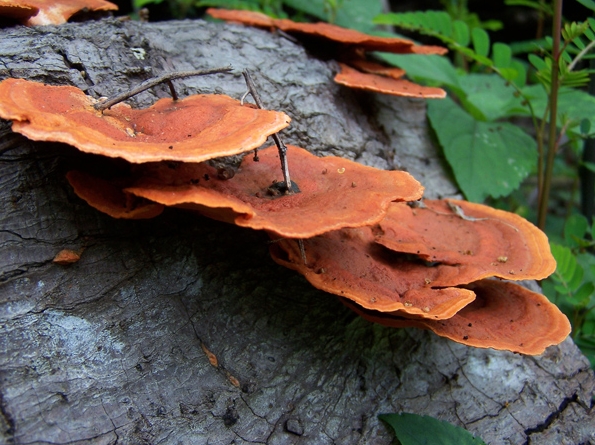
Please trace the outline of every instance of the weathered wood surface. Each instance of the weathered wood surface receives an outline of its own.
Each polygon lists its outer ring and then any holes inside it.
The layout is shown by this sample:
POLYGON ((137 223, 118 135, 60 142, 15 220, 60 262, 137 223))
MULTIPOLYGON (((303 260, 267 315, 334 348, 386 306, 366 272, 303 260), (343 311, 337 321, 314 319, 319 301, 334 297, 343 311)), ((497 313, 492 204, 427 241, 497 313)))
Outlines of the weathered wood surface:
MULTIPOLYGON (((465 427, 491 444, 595 444, 595 422, 592 405, 595 380, 587 362, 570 339, 537 358, 470 348, 415 330, 394 330, 370 324, 350 313, 331 296, 312 289, 301 277, 274 264, 268 257, 266 236, 172 210, 153 220, 136 222, 113 220, 95 211, 74 196, 63 174, 78 163, 100 163, 64 145, 21 141, 0 153, 0 442, 19 444, 207 443, 212 444, 390 444, 392 435, 376 416, 383 412, 407 411, 431 415, 465 427), (66 267, 50 262, 58 250, 86 248, 79 263, 66 267), (204 347, 218 358, 218 367, 209 363, 204 347)), ((422 102, 348 92, 332 82, 334 64, 313 59, 299 46, 279 36, 240 27, 192 21, 145 24, 110 20, 36 29, 16 28, 0 30, 0 77, 19 77, 56 84, 74 84, 97 96, 111 96, 165 70, 197 69, 230 64, 237 70, 251 68, 267 107, 286 111, 294 118, 286 139, 318 153, 333 153, 385 168, 406 167, 426 185, 428 196, 456 194, 430 142, 422 102)), ((181 93, 224 92, 238 98, 245 90, 241 75, 191 79, 176 82, 181 93)), ((143 106, 168 93, 164 87, 137 97, 143 106)))

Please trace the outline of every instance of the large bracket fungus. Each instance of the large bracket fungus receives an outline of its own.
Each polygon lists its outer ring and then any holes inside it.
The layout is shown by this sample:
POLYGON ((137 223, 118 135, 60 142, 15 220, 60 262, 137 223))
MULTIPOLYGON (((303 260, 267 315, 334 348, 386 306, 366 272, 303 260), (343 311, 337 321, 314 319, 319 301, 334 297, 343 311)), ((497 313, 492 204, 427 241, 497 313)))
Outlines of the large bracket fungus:
POLYGON ((400 328, 413 327, 430 330, 439 335, 469 346, 511 351, 531 355, 541 355, 548 346, 559 344, 569 335, 572 327, 564 314, 544 296, 512 283, 495 280, 481 280, 468 286, 476 295, 476 299, 449 319, 440 320, 403 318, 401 313, 384 313, 372 310, 367 310, 345 298, 340 300, 355 312, 367 320, 387 326, 400 328))
POLYGON ((551 253, 546 235, 527 220, 513 213, 495 209, 488 206, 464 201, 452 200, 426 200, 418 207, 395 203, 389 207, 387 215, 379 224, 376 234, 376 242, 394 251, 416 255, 425 261, 456 266, 459 270, 457 278, 461 284, 487 277, 497 277, 511 280, 544 279, 554 272, 556 263, 551 253), (468 281, 463 277, 470 276, 468 281))
POLYGON ((339 228, 365 226, 376 223, 383 217, 390 202, 415 200, 420 198, 424 188, 408 173, 400 171, 384 171, 361 165, 343 158, 333 157, 318 158, 300 147, 288 146, 288 155, 291 159, 292 175, 299 186, 300 193, 286 195, 276 190, 274 185, 278 180, 277 166, 279 162, 279 156, 272 146, 259 152, 259 162, 247 155, 233 178, 220 179, 216 169, 207 164, 180 164, 174 170, 162 163, 143 166, 138 171, 139 179, 125 191, 164 205, 191 208, 212 217, 254 229, 264 229, 276 233, 278 237, 307 238, 339 228))
POLYGON ((400 256, 374 242, 375 238, 371 226, 352 229, 344 229, 327 233, 304 241, 306 259, 304 263, 297 241, 288 239, 281 240, 271 245, 271 255, 276 262, 299 272, 315 287, 345 298, 352 300, 362 307, 384 312, 395 312, 433 319, 443 319, 451 317, 475 298, 472 291, 435 284, 443 271, 441 267, 427 267, 423 262, 412 260, 407 256, 400 256))
POLYGON ((33 140, 62 142, 69 144, 85 152, 111 157, 120 157, 132 163, 139 163, 172 160, 188 162, 200 162, 217 157, 229 156, 249 151, 262 145, 268 136, 286 127, 291 120, 285 113, 258 109, 224 95, 196 95, 176 100, 163 98, 147 109, 134 109, 125 104, 116 104, 110 110, 100 111, 95 107, 99 102, 73 86, 51 86, 20 79, 7 79, 0 83, 0 117, 13 120, 12 130, 33 140))

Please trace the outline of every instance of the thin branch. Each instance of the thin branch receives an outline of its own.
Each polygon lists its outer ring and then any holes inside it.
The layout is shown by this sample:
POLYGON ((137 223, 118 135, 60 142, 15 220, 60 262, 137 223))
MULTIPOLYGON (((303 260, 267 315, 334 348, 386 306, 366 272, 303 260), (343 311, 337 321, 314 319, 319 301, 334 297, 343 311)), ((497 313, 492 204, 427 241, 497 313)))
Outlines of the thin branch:
POLYGON ((217 68, 204 70, 186 71, 174 72, 150 79, 142 83, 138 86, 111 99, 95 104, 95 110, 102 111, 108 109, 114 105, 162 83, 168 83, 173 100, 177 100, 177 95, 173 86, 172 80, 196 76, 223 73, 229 73, 232 69, 232 67, 223 67, 221 68, 217 68))
POLYGON ((577 55, 568 66, 568 71, 572 71, 576 65, 584 56, 586 54, 594 47, 595 47, 595 40, 593 40, 584 48, 577 55))
MULTIPOLYGON (((280 158, 282 171, 286 188, 285 193, 290 194, 294 193, 290 177, 287 156, 287 148, 283 142, 282 142, 277 133, 271 135, 278 149, 280 158)), ((245 79, 249 94, 251 94, 258 108, 265 109, 258 93, 248 70, 244 70, 242 73, 245 79)), ((242 95, 242 103, 245 98, 247 94, 242 95)))

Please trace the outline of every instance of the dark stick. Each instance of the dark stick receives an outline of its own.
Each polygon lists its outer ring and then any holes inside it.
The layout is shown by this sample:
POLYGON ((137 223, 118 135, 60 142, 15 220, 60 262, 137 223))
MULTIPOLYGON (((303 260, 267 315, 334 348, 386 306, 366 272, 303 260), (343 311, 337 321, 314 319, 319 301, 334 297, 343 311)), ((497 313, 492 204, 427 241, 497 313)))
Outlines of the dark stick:
POLYGON ((162 83, 166 83, 169 85, 172 96, 174 100, 177 100, 177 95, 173 86, 172 80, 188 77, 230 72, 233 68, 229 67, 223 67, 221 68, 217 68, 205 70, 186 71, 174 72, 150 79, 142 83, 138 86, 111 99, 95 104, 95 110, 102 111, 108 109, 114 105, 162 83))
MULTIPOLYGON (((281 166, 286 189, 286 194, 291 194, 293 193, 290 176, 287 158, 287 148, 276 133, 271 135, 276 145, 277 145, 281 162, 281 166)), ((248 70, 244 70, 242 73, 245 79, 248 91, 252 96, 259 109, 264 109, 262 102, 248 70)))

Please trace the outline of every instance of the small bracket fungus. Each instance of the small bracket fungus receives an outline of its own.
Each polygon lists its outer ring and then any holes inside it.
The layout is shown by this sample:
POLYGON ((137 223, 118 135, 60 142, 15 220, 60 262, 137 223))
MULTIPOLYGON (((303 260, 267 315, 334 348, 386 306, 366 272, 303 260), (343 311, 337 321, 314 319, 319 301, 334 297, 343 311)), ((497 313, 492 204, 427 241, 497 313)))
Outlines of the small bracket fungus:
POLYGON ((373 310, 367 310, 349 300, 341 298, 342 302, 358 314, 369 321, 392 327, 414 327, 431 330, 438 335, 469 346, 509 351, 531 355, 537 355, 543 353, 546 347, 560 343, 570 334, 571 326, 566 316, 544 296, 512 283, 495 280, 482 280, 466 286, 476 294, 476 299, 447 320, 413 319, 399 317, 400 313, 383 313, 373 310))
POLYGON ((70 249, 63 249, 54 256, 52 262, 60 265, 68 265, 73 264, 79 261, 81 257, 81 253, 79 250, 78 252, 70 249))
POLYGON ((296 240, 284 239, 271 244, 270 250, 273 258, 277 263, 301 273, 314 287, 349 299, 366 308, 384 312, 392 312, 397 311, 404 316, 411 316, 435 319, 448 319, 476 298, 471 290, 450 287, 434 288, 442 272, 441 267, 427 267, 424 262, 412 260, 408 255, 399 255, 375 243, 374 234, 370 226, 352 229, 344 229, 326 233, 303 241, 308 261, 303 260, 296 240))
POLYGON ((361 165, 343 158, 331 157, 319 158, 301 148, 289 145, 286 152, 292 161, 292 175, 299 185, 300 193, 286 195, 273 186, 278 180, 277 166, 279 162, 279 154, 272 146, 260 151, 258 163, 250 156, 245 156, 236 174, 230 179, 217 178, 217 171, 209 164, 180 164, 174 171, 162 163, 138 167, 137 172, 139 180, 125 191, 140 197, 169 206, 179 206, 197 210, 210 217, 255 229, 265 229, 276 233, 280 237, 307 238, 342 227, 354 227, 373 224, 382 218, 389 203, 398 200, 406 201, 420 198, 424 188, 408 173, 400 171, 384 171, 361 165), (357 187, 352 187, 353 182, 357 182, 357 187))
POLYGON ((125 104, 118 104, 103 112, 96 109, 97 101, 77 88, 68 86, 50 86, 20 79, 7 79, 0 83, 0 117, 14 121, 11 129, 33 140, 62 142, 72 145, 85 152, 111 157, 120 157, 132 163, 139 163, 169 160, 188 162, 199 162, 218 157, 229 156, 249 151, 262 145, 268 136, 286 127, 291 119, 283 112, 255 109, 225 95, 193 95, 180 100, 161 99, 147 109, 134 109, 125 104))
POLYGON ((405 204, 397 203, 390 205, 386 217, 380 222, 376 232, 376 242, 394 251, 416 255, 426 261, 453 266, 452 278, 448 284, 463 284, 489 277, 498 277, 512 280, 543 279, 555 272, 556 263, 551 253, 547 237, 544 233, 528 221, 516 214, 492 208, 488 206, 457 200, 424 200, 422 207, 413 208, 405 204))
POLYGON ((383 75, 363 73, 350 67, 343 63, 339 63, 341 70, 334 78, 335 82, 351 88, 362 89, 369 91, 398 96, 433 99, 438 99, 446 97, 446 92, 441 88, 421 86, 405 79, 389 77, 383 75))
POLYGON ((0 0, 0 15, 9 17, 23 21, 25 25, 29 26, 48 25, 58 25, 64 23, 75 14, 82 11, 114 11, 118 9, 117 5, 105 0, 0 0))
POLYGON ((127 180, 108 180, 95 177, 86 173, 75 171, 71 171, 67 173, 67 179, 75 191, 75 194, 84 200, 92 207, 114 218, 131 219, 148 219, 153 218, 162 213, 164 206, 153 202, 149 202, 125 192, 121 189, 127 184, 127 180))
POLYGON ((371 61, 364 58, 353 58, 348 61, 347 64, 352 67, 355 68, 361 72, 378 75, 394 79, 400 79, 407 73, 403 69, 395 67, 390 67, 377 62, 371 61))

